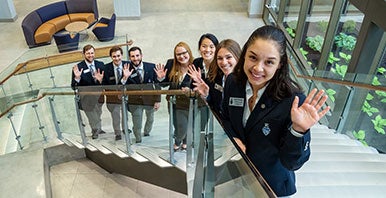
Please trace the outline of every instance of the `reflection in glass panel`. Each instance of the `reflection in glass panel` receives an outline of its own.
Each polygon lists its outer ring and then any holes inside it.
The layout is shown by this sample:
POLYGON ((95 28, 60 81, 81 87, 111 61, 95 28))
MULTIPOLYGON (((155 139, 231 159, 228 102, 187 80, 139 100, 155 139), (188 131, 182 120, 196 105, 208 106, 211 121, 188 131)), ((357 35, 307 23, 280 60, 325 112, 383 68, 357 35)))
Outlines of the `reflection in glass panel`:
POLYGON ((283 23, 285 28, 286 28, 287 33, 289 34, 291 38, 294 38, 296 33, 294 32, 296 31, 299 14, 301 3, 301 1, 299 0, 287 0, 287 4, 285 8, 285 14, 283 23))
POLYGON ((271 8, 277 15, 279 12, 280 0, 271 0, 267 2, 267 6, 268 4, 270 9, 271 8))
POLYGON ((332 50, 329 54, 329 56, 326 70, 332 72, 337 78, 344 79, 345 77, 346 73, 357 39, 364 15, 358 10, 356 11, 352 9, 346 14, 342 14, 339 21, 336 34, 334 37, 334 42, 332 50))
POLYGON ((302 36, 300 49, 303 55, 312 68, 314 68, 318 65, 321 54, 322 47, 324 42, 324 38, 326 33, 329 22, 330 16, 334 2, 333 0, 315 0, 312 4, 308 15, 306 19, 305 30, 305 35, 302 36))

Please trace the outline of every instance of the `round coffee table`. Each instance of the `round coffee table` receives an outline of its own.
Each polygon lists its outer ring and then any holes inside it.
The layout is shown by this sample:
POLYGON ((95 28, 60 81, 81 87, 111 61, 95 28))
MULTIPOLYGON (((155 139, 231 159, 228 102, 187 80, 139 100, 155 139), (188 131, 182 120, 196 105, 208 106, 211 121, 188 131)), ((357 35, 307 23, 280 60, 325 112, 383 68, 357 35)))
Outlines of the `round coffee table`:
MULTIPOLYGON (((72 35, 76 35, 74 34, 79 33, 85 30, 87 30, 87 29, 89 25, 87 22, 81 21, 75 21, 77 22, 72 22, 68 24, 65 26, 65 30, 69 32, 72 35)), ((82 37, 86 37, 87 36, 87 32, 86 34, 82 37)))

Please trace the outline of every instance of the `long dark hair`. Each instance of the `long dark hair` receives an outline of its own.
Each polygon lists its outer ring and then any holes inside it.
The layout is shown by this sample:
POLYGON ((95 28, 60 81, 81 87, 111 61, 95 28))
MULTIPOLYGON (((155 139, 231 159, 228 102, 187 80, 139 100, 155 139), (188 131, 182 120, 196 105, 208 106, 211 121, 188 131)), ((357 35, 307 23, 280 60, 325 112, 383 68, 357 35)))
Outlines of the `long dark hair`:
POLYGON ((233 56, 236 60, 238 62, 240 57, 241 51, 240 45, 235 41, 231 39, 224 39, 226 40, 222 40, 217 46, 215 51, 214 58, 209 67, 208 77, 209 81, 214 82, 217 76, 222 76, 223 74, 222 70, 220 69, 217 63, 217 57, 219 50, 223 48, 229 51, 233 56))
POLYGON ((282 100, 283 98, 291 96, 294 93, 298 93, 302 92, 302 90, 298 83, 291 79, 289 73, 288 57, 286 51, 286 39, 284 33, 279 28, 270 25, 266 25, 259 28, 254 31, 249 38, 243 47, 241 55, 239 61, 235 67, 234 71, 237 81, 243 83, 243 86, 247 81, 247 77, 244 71, 245 56, 248 48, 258 39, 270 40, 275 42, 280 55, 280 68, 276 71, 265 91, 266 94, 276 100, 282 100))

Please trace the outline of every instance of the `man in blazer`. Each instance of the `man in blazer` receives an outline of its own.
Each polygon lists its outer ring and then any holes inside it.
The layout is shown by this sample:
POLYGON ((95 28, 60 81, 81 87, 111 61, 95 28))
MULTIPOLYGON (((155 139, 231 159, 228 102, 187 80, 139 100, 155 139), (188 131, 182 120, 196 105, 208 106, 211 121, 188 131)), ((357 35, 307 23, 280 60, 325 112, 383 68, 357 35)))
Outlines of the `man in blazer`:
MULTIPOLYGON (((144 128, 144 136, 149 136, 153 126, 154 118, 154 112, 158 110, 160 106, 161 99, 160 95, 129 95, 128 104, 129 102, 129 109, 132 115, 133 123, 133 131, 136 138, 136 143, 140 143, 142 141, 141 132, 142 128, 143 110, 146 114, 146 120, 144 128)), ((156 85, 153 83, 158 83, 156 72, 154 71, 155 65, 154 63, 142 62, 142 50, 138 47, 133 47, 129 49, 130 68, 134 70, 130 77, 130 82, 135 82, 136 86, 131 86, 130 88, 137 90, 155 90, 160 89, 160 85, 156 85)))
MULTIPOLYGON (((104 78, 104 85, 107 85, 106 90, 119 90, 123 89, 117 85, 125 85, 127 82, 130 75, 133 70, 129 71, 130 61, 122 61, 123 53, 122 47, 115 46, 110 49, 109 54, 112 60, 113 61, 105 65, 104 78)), ((113 127, 115 135, 115 140, 121 140, 122 138, 121 133, 124 127, 125 121, 121 119, 122 105, 121 95, 106 95, 106 103, 107 107, 111 114, 113 127)))
POLYGON ((78 89, 80 96, 80 101, 79 105, 80 109, 84 111, 89 122, 91 129, 92 138, 94 139, 98 138, 98 134, 106 132, 101 130, 101 116, 102 112, 101 108, 104 102, 104 98, 102 96, 93 94, 91 95, 85 95, 81 93, 84 92, 93 91, 93 92, 101 90, 99 87, 89 87, 94 86, 102 85, 104 72, 104 63, 99 61, 95 60, 95 48, 91 45, 87 45, 83 47, 83 52, 84 60, 73 66, 71 84, 72 89, 78 89))

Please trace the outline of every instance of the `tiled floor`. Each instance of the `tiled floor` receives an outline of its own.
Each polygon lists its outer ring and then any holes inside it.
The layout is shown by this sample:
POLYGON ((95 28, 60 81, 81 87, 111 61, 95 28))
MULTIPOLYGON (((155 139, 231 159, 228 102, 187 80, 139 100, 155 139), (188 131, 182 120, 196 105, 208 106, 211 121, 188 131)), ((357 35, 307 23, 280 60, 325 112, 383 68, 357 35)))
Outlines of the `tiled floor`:
MULTIPOLYGON (((252 31, 263 24, 261 19, 247 18, 247 0, 214 0, 210 1, 198 0, 194 1, 184 0, 167 0, 161 1, 153 0, 141 1, 141 20, 118 20, 116 26, 116 37, 128 35, 129 38, 134 40, 134 45, 141 47, 143 51, 145 61, 159 63, 165 63, 168 58, 172 57, 174 45, 181 40, 188 43, 194 52, 194 56, 198 57, 197 43, 201 34, 209 32, 215 34, 219 40, 231 38, 237 41, 242 46, 252 31)), ((53 193, 53 197, 181 197, 185 196, 146 183, 119 175, 109 174, 88 160, 79 160, 58 165, 51 167, 51 178, 53 193)), ((6 68, 17 59, 21 59, 32 52, 37 56, 43 56, 49 51, 55 48, 55 43, 30 50, 26 45, 20 24, 25 16, 33 10, 43 5, 57 1, 53 0, 26 1, 22 0, 13 0, 18 17, 15 22, 7 23, 1 23, 0 38, 1 47, 0 80, 13 68, 6 68)), ((98 1, 99 17, 110 17, 114 11, 113 1, 98 1)), ((90 36, 88 41, 95 45, 104 45, 94 38, 91 31, 87 31, 90 36)), ((14 191, 14 188, 0 188, 14 191)), ((66 75, 70 74, 69 70, 66 75)))

